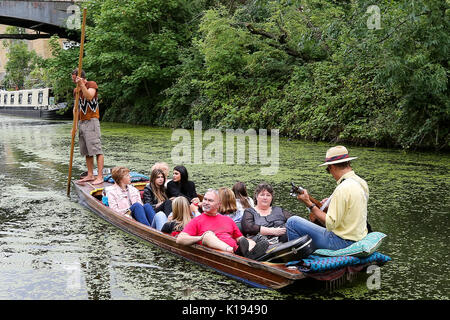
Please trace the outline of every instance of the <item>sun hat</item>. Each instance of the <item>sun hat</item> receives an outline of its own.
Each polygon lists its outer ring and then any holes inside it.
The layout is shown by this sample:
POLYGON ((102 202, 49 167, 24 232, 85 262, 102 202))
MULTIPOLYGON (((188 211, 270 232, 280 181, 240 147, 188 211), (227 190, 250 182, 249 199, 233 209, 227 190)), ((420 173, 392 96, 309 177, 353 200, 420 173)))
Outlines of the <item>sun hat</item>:
POLYGON ((342 146, 336 146, 328 149, 326 154, 325 163, 318 165, 320 166, 324 166, 334 164, 351 161, 351 160, 356 159, 358 158, 356 157, 349 157, 348 151, 346 147, 342 146))

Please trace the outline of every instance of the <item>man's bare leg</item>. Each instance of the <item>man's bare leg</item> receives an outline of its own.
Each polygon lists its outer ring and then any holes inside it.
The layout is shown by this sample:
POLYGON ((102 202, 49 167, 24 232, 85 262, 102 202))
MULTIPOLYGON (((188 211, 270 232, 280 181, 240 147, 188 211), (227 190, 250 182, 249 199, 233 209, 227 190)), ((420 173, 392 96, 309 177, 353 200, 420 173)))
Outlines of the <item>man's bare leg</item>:
POLYGON ((214 233, 214 232, 207 231, 204 236, 202 241, 202 245, 203 244, 211 248, 212 248, 228 252, 233 253, 234 249, 230 246, 218 238, 217 237, 214 233))
POLYGON ((86 156, 86 164, 88 172, 87 176, 80 180, 78 181, 81 182, 85 182, 92 181, 96 178, 95 177, 93 173, 94 163, 94 158, 91 156, 86 156))
POLYGON ((104 158, 103 154, 99 154, 96 158, 97 158, 97 162, 98 174, 96 178, 92 183, 94 185, 103 183, 103 172, 104 162, 104 158))

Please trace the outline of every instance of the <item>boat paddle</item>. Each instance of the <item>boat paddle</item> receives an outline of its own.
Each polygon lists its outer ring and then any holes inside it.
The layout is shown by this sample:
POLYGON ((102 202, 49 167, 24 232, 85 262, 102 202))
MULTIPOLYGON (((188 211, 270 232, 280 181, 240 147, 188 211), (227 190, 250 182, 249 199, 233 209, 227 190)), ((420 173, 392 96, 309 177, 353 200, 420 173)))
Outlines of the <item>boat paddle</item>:
MULTIPOLYGON (((77 83, 77 87, 74 104, 74 113, 72 131, 70 157, 67 190, 67 196, 70 196, 70 191, 72 172, 73 156, 76 130, 78 125, 79 109, 79 103, 80 89, 77 83)), ((83 7, 83 19, 81 29, 81 37, 80 48, 78 68, 78 74, 76 75, 81 75, 82 69, 82 63, 84 47, 85 31, 86 17, 87 9, 83 7)))

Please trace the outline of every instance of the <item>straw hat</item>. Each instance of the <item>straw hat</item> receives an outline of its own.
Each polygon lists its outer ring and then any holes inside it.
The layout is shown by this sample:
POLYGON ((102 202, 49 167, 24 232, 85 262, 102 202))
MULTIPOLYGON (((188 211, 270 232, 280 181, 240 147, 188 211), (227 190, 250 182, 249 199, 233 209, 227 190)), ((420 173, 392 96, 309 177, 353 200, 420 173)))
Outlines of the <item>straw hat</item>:
POLYGON ((356 157, 349 157, 348 151, 346 147, 342 146, 336 146, 328 149, 326 154, 325 163, 324 163, 318 166, 324 166, 334 164, 351 161, 351 160, 356 159, 358 158, 356 157))

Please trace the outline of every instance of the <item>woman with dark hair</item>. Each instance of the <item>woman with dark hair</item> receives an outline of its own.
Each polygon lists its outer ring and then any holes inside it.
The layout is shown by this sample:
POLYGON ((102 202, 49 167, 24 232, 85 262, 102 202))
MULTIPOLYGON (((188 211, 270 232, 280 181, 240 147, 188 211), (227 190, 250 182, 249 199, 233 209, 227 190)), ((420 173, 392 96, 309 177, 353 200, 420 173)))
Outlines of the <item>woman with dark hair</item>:
POLYGON ((245 209, 241 223, 243 234, 257 241, 261 238, 267 238, 272 245, 278 242, 288 242, 285 226, 287 219, 291 217, 291 213, 277 206, 272 206, 274 192, 272 186, 266 183, 260 183, 256 188, 254 196, 255 203, 255 207, 245 209))
POLYGON ((168 198, 166 194, 165 181, 166 183, 166 175, 162 169, 153 169, 150 178, 150 182, 145 186, 143 196, 143 202, 152 206, 155 212, 163 211, 168 217, 172 211, 172 202, 168 198))
POLYGON ((176 166, 173 171, 173 176, 172 180, 167 183, 167 195, 169 199, 172 199, 179 196, 183 196, 188 199, 189 202, 198 202, 197 193, 195 187, 195 183, 188 180, 188 173, 187 169, 183 166, 176 166))

